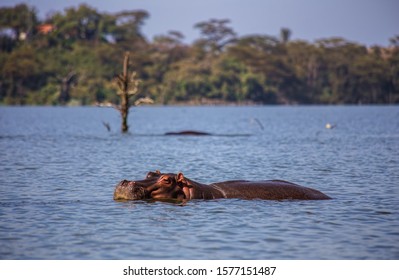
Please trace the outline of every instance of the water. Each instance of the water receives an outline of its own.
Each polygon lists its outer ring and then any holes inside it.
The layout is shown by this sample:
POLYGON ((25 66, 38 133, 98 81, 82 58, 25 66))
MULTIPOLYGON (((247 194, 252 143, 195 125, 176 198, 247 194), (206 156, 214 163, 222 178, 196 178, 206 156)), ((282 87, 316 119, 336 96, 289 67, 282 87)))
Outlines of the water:
POLYGON ((333 107, 142 107, 132 109, 129 119, 131 134, 123 135, 119 132, 120 118, 115 110, 102 108, 74 108, 0 107, 0 259, 399 259, 399 107, 389 106, 333 107), (182 172, 189 178, 205 183, 236 179, 282 179, 318 189, 335 199, 327 201, 254 201, 237 200, 191 201, 184 207, 162 202, 114 202, 112 198, 114 187, 121 179, 142 179, 148 171, 158 169, 165 172, 182 172), (162 136, 165 132, 192 129, 210 132, 218 135, 201 137, 162 136), (326 122, 337 124, 336 129, 325 129, 326 122), (103 125, 103 121, 109 123, 112 129, 109 133, 103 125))

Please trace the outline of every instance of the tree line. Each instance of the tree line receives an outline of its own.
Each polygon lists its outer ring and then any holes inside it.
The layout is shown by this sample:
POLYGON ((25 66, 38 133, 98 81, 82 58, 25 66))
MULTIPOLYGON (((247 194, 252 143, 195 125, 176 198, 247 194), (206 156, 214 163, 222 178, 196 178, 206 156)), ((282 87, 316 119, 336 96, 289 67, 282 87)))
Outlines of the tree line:
POLYGON ((104 13, 84 4, 51 14, 44 20, 39 19, 36 9, 25 4, 19 4, 13 7, 0 7, 0 104, 79 105, 89 105, 97 103, 120 103, 114 81, 123 61, 125 52, 130 52, 129 68, 134 70, 141 82, 138 97, 153 99, 158 104, 190 103, 194 104, 223 103, 290 104, 399 104, 399 35, 391 38, 389 47, 374 46, 369 47, 340 38, 321 39, 312 43, 302 40, 291 40, 291 30, 282 27, 280 36, 260 35, 237 36, 228 19, 212 19, 197 23, 194 27, 201 35, 191 44, 184 43, 184 37, 179 31, 171 31, 148 40, 142 32, 142 27, 150 15, 144 10, 123 11, 116 13, 104 13))

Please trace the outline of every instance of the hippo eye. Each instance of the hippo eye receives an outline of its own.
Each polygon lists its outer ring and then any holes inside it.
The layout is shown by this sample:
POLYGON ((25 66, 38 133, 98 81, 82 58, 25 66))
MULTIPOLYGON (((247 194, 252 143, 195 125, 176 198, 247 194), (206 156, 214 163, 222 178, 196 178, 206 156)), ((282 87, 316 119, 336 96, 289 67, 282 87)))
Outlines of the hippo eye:
POLYGON ((166 184, 170 184, 171 182, 171 178, 169 177, 163 177, 162 180, 162 182, 166 184))

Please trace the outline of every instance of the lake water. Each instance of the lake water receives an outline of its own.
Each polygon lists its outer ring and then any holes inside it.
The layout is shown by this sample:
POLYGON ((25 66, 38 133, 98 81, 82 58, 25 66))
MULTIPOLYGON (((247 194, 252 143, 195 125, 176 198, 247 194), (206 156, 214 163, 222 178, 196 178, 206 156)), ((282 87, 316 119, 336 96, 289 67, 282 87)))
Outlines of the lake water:
POLYGON ((399 259, 399 106, 307 106, 283 107, 261 106, 256 107, 143 107, 133 108, 129 117, 130 134, 123 135, 119 132, 120 118, 117 111, 105 108, 21 107, 0 107, 0 259, 399 259), (267 179, 282 179, 318 189, 335 199, 326 201, 287 201, 235 200, 191 201, 184 207, 162 202, 115 202, 112 198, 115 185, 122 179, 142 179, 148 171, 158 169, 165 172, 182 172, 189 178, 205 183, 236 179, 260 180, 267 179), (186 129, 203 130, 217 135, 200 137, 162 136, 166 132, 186 129), (326 123, 337 124, 335 129, 325 129, 326 123), (109 133, 102 122, 110 123, 111 129, 109 133))

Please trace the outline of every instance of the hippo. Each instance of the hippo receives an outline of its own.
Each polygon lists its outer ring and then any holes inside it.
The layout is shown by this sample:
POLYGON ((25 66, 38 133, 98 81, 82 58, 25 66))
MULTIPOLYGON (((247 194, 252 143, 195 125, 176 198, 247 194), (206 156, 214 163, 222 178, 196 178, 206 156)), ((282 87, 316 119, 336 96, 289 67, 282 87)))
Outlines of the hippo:
POLYGON ((211 136, 212 134, 207 132, 191 130, 185 130, 183 131, 171 132, 167 132, 163 135, 170 136, 211 136))
POLYGON ((159 170, 154 172, 149 172, 144 180, 134 181, 122 180, 116 187, 113 195, 114 200, 160 200, 174 202, 186 202, 193 199, 204 199, 202 200, 232 198, 250 200, 254 199, 271 200, 318 200, 331 199, 329 196, 317 190, 281 180, 253 181, 239 180, 229 181, 207 184, 200 183, 187 178, 181 173, 176 174, 172 173, 161 173, 159 170))

